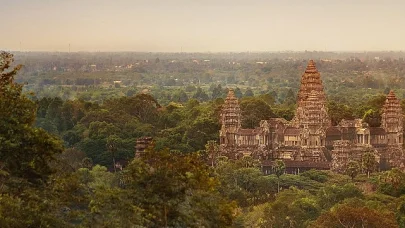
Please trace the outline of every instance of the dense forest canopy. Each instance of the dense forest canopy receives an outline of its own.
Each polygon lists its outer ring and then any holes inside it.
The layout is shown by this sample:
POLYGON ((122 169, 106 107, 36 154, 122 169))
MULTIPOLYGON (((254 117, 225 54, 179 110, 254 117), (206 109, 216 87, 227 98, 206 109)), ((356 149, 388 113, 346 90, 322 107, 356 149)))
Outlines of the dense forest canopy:
POLYGON ((398 169, 379 172, 366 164, 350 163, 344 174, 312 170, 296 175, 284 174, 285 166, 282 161, 275 161, 276 174, 265 175, 261 172, 260 162, 248 156, 236 161, 216 155, 218 149, 219 113, 229 87, 234 89, 242 110, 244 127, 256 127, 261 119, 276 117, 291 119, 294 114, 297 91, 302 73, 309 57, 315 59, 326 89, 329 114, 334 125, 342 119, 360 118, 374 126, 379 124, 382 105, 389 90, 395 90, 399 98, 403 98, 405 73, 404 53, 329 53, 325 52, 279 53, 16 53, 14 64, 12 55, 2 52, 0 68, 0 118, 0 227, 259 227, 405 227, 405 173, 398 169), (153 136, 153 143, 142 157, 135 157, 135 140, 144 136, 153 136), (123 166, 112 165, 118 162, 123 166))

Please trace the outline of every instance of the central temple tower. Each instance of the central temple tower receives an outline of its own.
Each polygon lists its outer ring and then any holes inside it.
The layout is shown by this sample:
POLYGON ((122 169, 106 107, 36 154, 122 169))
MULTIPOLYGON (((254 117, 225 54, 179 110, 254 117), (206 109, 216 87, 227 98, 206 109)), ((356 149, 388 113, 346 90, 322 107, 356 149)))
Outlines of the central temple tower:
POLYGON ((326 129, 331 126, 331 121, 328 115, 326 104, 326 98, 320 75, 313 60, 310 60, 308 64, 305 72, 302 76, 300 89, 297 98, 297 107, 295 116, 292 122, 293 126, 300 129, 301 146, 309 148, 316 148, 325 147, 326 129))

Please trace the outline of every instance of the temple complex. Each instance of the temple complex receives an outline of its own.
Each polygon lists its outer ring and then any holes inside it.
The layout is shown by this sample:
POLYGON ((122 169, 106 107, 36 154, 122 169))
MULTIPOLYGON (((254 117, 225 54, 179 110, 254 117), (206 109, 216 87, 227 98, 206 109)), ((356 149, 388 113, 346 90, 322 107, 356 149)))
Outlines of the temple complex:
POLYGON ((367 152, 374 153, 378 163, 383 164, 387 167, 403 167, 404 162, 404 156, 402 148, 403 140, 403 118, 400 103, 393 91, 388 94, 382 112, 381 127, 370 127, 360 119, 350 120, 343 120, 336 126, 332 126, 326 105, 326 98, 320 74, 317 69, 314 61, 310 60, 306 69, 301 78, 301 83, 297 98, 297 106, 294 118, 290 121, 280 118, 274 118, 260 121, 260 125, 254 129, 241 129, 241 123, 242 117, 238 101, 232 89, 230 89, 221 113, 220 147, 221 154, 232 159, 238 159, 244 156, 250 156, 262 160, 262 167, 265 172, 269 171, 272 161, 276 159, 282 159, 286 164, 288 173, 296 173, 310 169, 330 169, 338 171, 344 170, 346 164, 352 160, 361 161, 363 154, 367 152))

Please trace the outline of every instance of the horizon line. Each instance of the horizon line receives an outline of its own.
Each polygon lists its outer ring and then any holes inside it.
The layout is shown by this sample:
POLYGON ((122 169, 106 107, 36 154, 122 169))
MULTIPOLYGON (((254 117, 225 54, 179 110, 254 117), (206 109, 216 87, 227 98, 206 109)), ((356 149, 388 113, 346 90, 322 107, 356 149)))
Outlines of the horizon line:
POLYGON ((258 54, 269 53, 273 54, 282 53, 304 53, 308 52, 329 53, 376 53, 383 52, 381 53, 394 52, 405 52, 405 48, 404 50, 346 50, 342 51, 326 50, 301 50, 297 51, 291 50, 267 51, 248 51, 250 50, 242 51, 193 51, 195 52, 189 51, 132 51, 124 51, 120 50, 114 51, 90 51, 86 50, 76 51, 59 51, 57 50, 53 51, 45 50, 29 51, 13 50, 1 49, 0 47, 0 51, 3 51, 13 53, 153 53, 176 54, 227 54, 234 53, 238 54, 243 53, 254 53, 258 54))

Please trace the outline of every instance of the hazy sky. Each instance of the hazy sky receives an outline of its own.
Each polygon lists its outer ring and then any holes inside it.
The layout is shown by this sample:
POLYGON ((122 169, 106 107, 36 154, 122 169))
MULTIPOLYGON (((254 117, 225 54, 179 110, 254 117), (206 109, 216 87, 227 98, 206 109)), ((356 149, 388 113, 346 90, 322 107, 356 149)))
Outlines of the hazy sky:
POLYGON ((405 50, 405 0, 253 0, 116 0, 0 0, 0 14, 2 19, 0 23, 0 49, 31 51, 68 51, 70 42, 72 51, 131 51, 196 52, 253 51, 315 50, 324 51, 405 50))

